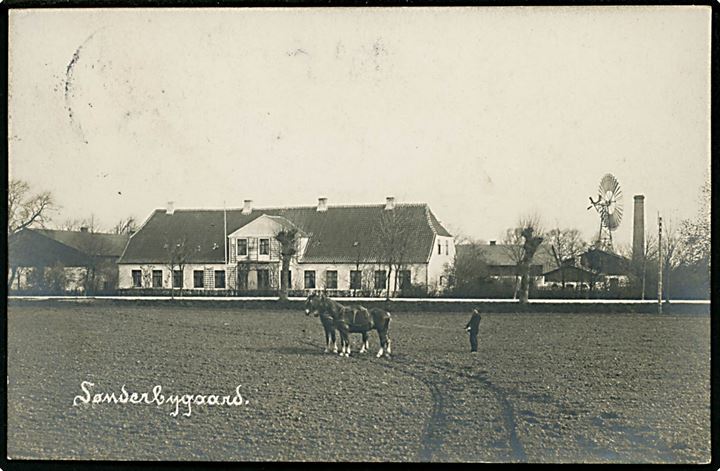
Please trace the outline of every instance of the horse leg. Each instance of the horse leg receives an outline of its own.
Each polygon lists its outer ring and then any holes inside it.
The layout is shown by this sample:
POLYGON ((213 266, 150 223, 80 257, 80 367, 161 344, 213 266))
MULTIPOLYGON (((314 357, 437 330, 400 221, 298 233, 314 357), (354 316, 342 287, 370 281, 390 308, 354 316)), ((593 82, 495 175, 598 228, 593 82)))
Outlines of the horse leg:
POLYGON ((326 328, 328 327, 324 327, 325 335, 326 347, 325 345, 324 353, 328 353, 329 349, 330 341, 330 334, 328 329, 326 328))
POLYGON ((333 347, 333 353, 338 353, 337 340, 336 335, 336 331, 334 327, 332 327, 331 332, 331 339, 333 347))
POLYGON ((387 340, 387 336, 386 332, 382 329, 378 329, 378 333, 380 342, 380 349, 377 354, 378 359, 380 357, 385 353, 385 349, 388 348, 387 340))
POLYGON ((362 332, 362 346, 360 350, 360 353, 366 353, 366 352, 368 348, 368 336, 367 332, 362 332))
POLYGON ((339 328, 341 340, 341 347, 340 356, 349 356, 349 333, 344 325, 339 328))

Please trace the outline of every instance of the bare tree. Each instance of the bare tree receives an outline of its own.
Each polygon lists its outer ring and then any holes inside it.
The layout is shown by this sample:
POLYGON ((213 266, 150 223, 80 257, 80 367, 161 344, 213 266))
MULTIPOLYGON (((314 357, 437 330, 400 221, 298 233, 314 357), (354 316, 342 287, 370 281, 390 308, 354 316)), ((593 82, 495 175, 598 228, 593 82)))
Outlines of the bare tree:
POLYGON ((408 213, 398 208, 384 210, 376 227, 378 244, 375 250, 379 264, 387 269, 386 274, 386 298, 389 299, 393 291, 397 291, 398 278, 397 274, 404 266, 407 262, 407 253, 410 237, 412 236, 408 219, 409 217, 408 213), (395 274, 394 283, 393 282, 393 274, 395 274))
POLYGON ((579 257, 588 247, 579 230, 570 228, 561 229, 558 227, 549 231, 547 235, 548 242, 550 243, 552 251, 558 267, 561 271, 561 275, 562 287, 565 288, 565 272, 562 268, 569 265, 575 266, 579 257))
MULTIPOLYGON (((58 209, 50 192, 43 192, 35 194, 31 193, 29 184, 21 180, 14 179, 9 181, 8 190, 8 249, 17 241, 13 236, 24 229, 37 226, 44 227, 50 220, 50 214, 58 209)), ((19 267, 14 264, 9 264, 8 290, 17 275, 19 267)))
POLYGON ((543 232, 539 216, 535 215, 532 215, 521 218, 519 222, 518 227, 522 241, 522 257, 517 265, 521 278, 519 298, 520 303, 524 304, 528 302, 529 295, 530 273, 530 266, 534 256, 538 248, 544 239, 543 232))
POLYGON ((520 286, 520 275, 518 269, 524 255, 522 232, 521 227, 507 229, 506 233, 503 240, 503 248, 515 267, 515 285, 513 299, 517 299, 520 286))
POLYGON ((8 235, 14 234, 23 229, 37 225, 44 227, 50 220, 50 213, 58 209, 51 193, 47 191, 35 194, 31 194, 29 184, 23 181, 14 179, 9 182, 8 193, 8 235))
POLYGON ((651 261, 657 257, 657 238, 655 234, 646 232, 644 245, 642 248, 642 256, 635 268, 637 275, 640 279, 641 299, 644 300, 646 291, 646 284, 648 276, 648 268, 652 266, 651 261))
POLYGON ((274 237, 276 241, 280 244, 280 249, 279 253, 281 261, 280 284, 279 296, 281 301, 287 301, 288 298, 290 265, 293 257, 298 253, 299 233, 298 228, 283 228, 276 233, 274 237))
POLYGON ((458 250, 455 256, 454 263, 447 265, 444 270, 444 275, 448 277, 449 286, 452 292, 457 295, 481 295, 481 286, 489 280, 489 271, 487 262, 482 249, 485 244, 480 241, 476 241, 463 244, 463 250, 458 250))
POLYGON ((165 265, 169 271, 171 294, 171 299, 174 299, 175 283, 175 272, 180 271, 184 280, 184 269, 189 257, 191 251, 184 236, 177 238, 172 238, 166 235, 163 247, 165 251, 165 265))
POLYGON ((671 220, 668 220, 664 225, 662 251, 661 255, 663 266, 663 288, 665 295, 665 301, 670 302, 670 292, 671 274, 678 268, 682 261, 680 247, 681 240, 678 232, 671 220))
POLYGON ((152 265, 143 265, 139 268, 141 269, 141 273, 142 287, 145 288, 152 287, 152 283, 153 267, 152 265))
POLYGON ((134 217, 131 216, 124 219, 119 220, 112 229, 112 233, 117 234, 131 234, 135 232, 137 228, 137 223, 134 217))

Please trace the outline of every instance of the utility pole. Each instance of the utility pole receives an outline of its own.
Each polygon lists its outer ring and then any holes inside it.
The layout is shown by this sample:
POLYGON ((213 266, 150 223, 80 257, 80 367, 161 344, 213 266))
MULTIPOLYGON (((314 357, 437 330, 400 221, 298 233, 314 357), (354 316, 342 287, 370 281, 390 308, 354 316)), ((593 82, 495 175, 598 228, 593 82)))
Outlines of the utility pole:
POLYGON ((663 284, 662 275, 662 265, 663 261, 662 252, 662 219, 658 212, 658 313, 662 315, 662 282, 663 284))

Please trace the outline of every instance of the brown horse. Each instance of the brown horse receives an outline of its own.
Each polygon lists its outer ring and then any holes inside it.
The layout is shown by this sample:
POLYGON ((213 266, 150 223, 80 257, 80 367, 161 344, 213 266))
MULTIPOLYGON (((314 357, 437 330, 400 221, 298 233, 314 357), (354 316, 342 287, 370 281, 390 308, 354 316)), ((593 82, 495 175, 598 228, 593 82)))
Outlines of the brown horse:
POLYGON ((336 339, 336 330, 334 325, 334 321, 331 315, 327 313, 315 311, 313 302, 315 299, 315 293, 313 293, 305 300, 305 312, 308 317, 314 310, 314 314, 319 317, 324 330, 326 346, 323 352, 328 353, 332 347, 333 353, 338 353, 338 349, 336 339))
POLYGON ((306 314, 328 315, 332 318, 334 328, 339 331, 341 338, 341 348, 340 355, 349 356, 351 352, 349 333, 363 333, 363 346, 359 352, 363 353, 368 347, 367 333, 371 330, 377 330, 380 341, 380 349, 377 354, 377 358, 391 353, 390 339, 388 333, 391 316, 389 312, 375 308, 369 310, 361 306, 345 306, 331 299, 324 294, 317 294, 313 293, 306 299, 306 314))

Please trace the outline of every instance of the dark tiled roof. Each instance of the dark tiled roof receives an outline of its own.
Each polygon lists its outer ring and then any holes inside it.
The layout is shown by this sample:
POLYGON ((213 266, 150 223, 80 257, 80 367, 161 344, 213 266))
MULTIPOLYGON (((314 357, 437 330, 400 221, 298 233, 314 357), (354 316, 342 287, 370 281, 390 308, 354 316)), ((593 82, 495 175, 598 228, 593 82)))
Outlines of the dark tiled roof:
POLYGON ((630 270, 630 260, 617 254, 603 250, 592 248, 581 256, 581 263, 584 267, 601 274, 614 276, 619 275, 627 275, 630 270))
POLYGON ((122 253, 129 239, 129 235, 123 235, 74 231, 35 229, 35 231, 52 239, 86 254, 105 257, 119 257, 122 253))
POLYGON ((26 229, 11 236, 8 241, 8 253, 10 264, 20 266, 50 266, 56 263, 60 263, 66 266, 84 266, 89 263, 89 256, 114 257, 119 257, 126 244, 128 237, 123 235, 97 234, 68 231, 33 229, 26 229))
MULTIPOLYGON (((471 252, 469 251, 476 250, 480 254, 489 266, 513 266, 517 265, 517 259, 512 255, 517 251, 521 250, 521 246, 506 244, 485 245, 471 244, 472 245, 465 244, 456 246, 457 257, 461 257, 471 252)), ((549 246, 542 244, 535 253, 531 265, 542 265, 544 270, 550 270, 558 266, 549 246)))
MULTIPOLYGON (((315 206, 287 208, 256 208, 249 214, 243 214, 241 209, 227 209, 227 235, 235 231, 264 214, 286 218, 310 237, 302 262, 352 263, 360 257, 367 261, 377 259, 371 251, 379 246, 381 222, 390 213, 384 209, 384 205, 362 206, 329 206, 326 211, 318 212, 315 206)), ((167 240, 185 237, 186 243, 191 249, 188 263, 224 263, 224 247, 223 210, 191 209, 179 209, 168 215, 165 210, 156 210, 137 233, 133 235, 119 263, 163 263, 166 258, 164 246, 167 240)), ((435 234, 450 236, 436 219, 426 204, 397 204, 393 211, 404 233, 411 234, 407 239, 405 260, 409 263, 425 263, 430 255, 435 234)))

